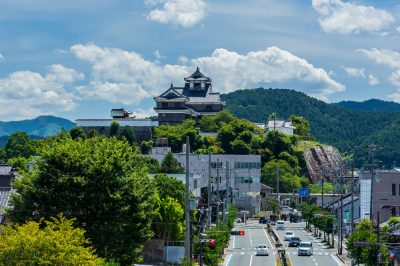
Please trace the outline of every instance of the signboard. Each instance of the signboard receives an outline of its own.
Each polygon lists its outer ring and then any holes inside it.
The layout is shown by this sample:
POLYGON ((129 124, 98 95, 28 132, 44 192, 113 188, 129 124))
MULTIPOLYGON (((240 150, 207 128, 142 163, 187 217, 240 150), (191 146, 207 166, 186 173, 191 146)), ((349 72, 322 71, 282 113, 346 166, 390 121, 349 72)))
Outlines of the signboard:
POLYGON ((299 190, 299 194, 301 197, 305 197, 309 195, 310 194, 310 190, 307 188, 300 188, 299 190))

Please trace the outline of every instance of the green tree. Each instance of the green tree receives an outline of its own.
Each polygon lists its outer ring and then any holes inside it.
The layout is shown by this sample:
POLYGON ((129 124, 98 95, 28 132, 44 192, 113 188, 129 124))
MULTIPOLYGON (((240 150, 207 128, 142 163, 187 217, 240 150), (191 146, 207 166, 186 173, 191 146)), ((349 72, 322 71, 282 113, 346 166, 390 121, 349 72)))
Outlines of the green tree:
POLYGON ((93 138, 98 136, 99 135, 97 130, 93 128, 94 129, 89 130, 88 135, 87 133, 87 138, 93 138))
POLYGON ((276 156, 283 152, 287 152, 290 154, 294 154, 294 152, 291 140, 289 136, 281 132, 277 131, 269 131, 267 135, 266 143, 266 147, 276 156))
POLYGON ((6 159, 8 159, 16 157, 21 157, 28 158, 33 155, 35 155, 35 148, 32 142, 29 138, 27 134, 24 132, 16 132, 11 135, 8 140, 5 146, 5 151, 6 159))
POLYGON ((76 127, 71 128, 70 132, 69 132, 72 139, 75 140, 79 138, 85 138, 85 134, 82 128, 78 126, 74 126, 76 127))
POLYGON ((76 218, 75 224, 86 231, 99 255, 108 259, 114 259, 124 265, 129 264, 140 259, 140 252, 144 243, 152 237, 151 221, 155 214, 156 193, 153 184, 147 174, 145 165, 135 160, 136 155, 128 143, 112 138, 95 137, 90 139, 79 139, 75 141, 68 139, 54 143, 41 151, 37 170, 32 174, 23 176, 22 180, 16 180, 15 184, 18 194, 14 194, 11 199, 13 207, 8 213, 14 222, 23 222, 29 220, 34 220, 38 217, 53 217, 62 212, 68 218, 76 218))
POLYGON ((8 226, 2 226, 0 232, 0 265, 89 265, 103 265, 105 261, 95 255, 95 250, 90 246, 90 242, 84 236, 84 230, 73 227, 73 220, 68 220, 62 216, 58 219, 53 218, 49 221, 36 222, 32 221, 22 225, 8 226))
POLYGON ((158 239, 162 239, 166 241, 175 241, 182 240, 184 235, 184 208, 177 200, 168 196, 165 198, 160 199, 159 215, 157 219, 154 219, 154 227, 155 237, 158 239))
POLYGON ((236 139, 230 143, 231 149, 233 154, 244 154, 242 155, 250 154, 251 152, 251 146, 242 140, 240 139, 236 139))
POLYGON ((310 132, 310 125, 307 119, 295 115, 291 115, 290 118, 294 127, 295 127, 294 134, 298 135, 303 140, 309 140, 311 139, 310 132))
POLYGON ((185 186, 183 182, 175 178, 168 176, 165 174, 156 174, 153 179, 154 185, 160 198, 164 199, 165 198, 170 197, 177 200, 182 206, 184 206, 185 198, 185 186))
POLYGON ((204 116, 200 119, 199 123, 200 129, 205 132, 213 132, 217 130, 218 128, 218 126, 215 120, 215 117, 213 116, 204 116))
POLYGON ((30 158, 20 157, 16 157, 12 158, 7 161, 7 164, 11 165, 16 169, 17 169, 19 173, 26 172, 24 173, 28 172, 29 169, 28 162, 34 159, 33 158, 32 155, 30 158))
POLYGON ((129 126, 124 126, 119 132, 118 134, 118 138, 121 140, 125 139, 131 146, 135 143, 135 134, 133 129, 129 126))
POLYGON ((153 141, 149 140, 151 141, 142 141, 141 146, 141 153, 146 155, 151 153, 153 146, 153 141))
POLYGON ((383 255, 380 257, 384 260, 381 261, 382 265, 387 265, 388 251, 387 246, 381 245, 379 250, 377 245, 377 237, 373 230, 372 222, 368 220, 362 220, 353 233, 352 233, 347 242, 347 248, 349 252, 351 257, 354 259, 356 264, 363 264, 369 266, 376 265, 377 258, 379 253, 383 255), (367 242, 373 245, 360 247, 356 246, 355 242, 367 242))
POLYGON ((281 160, 273 160, 268 162, 263 166, 261 176, 261 182, 273 188, 277 188, 277 178, 279 178, 279 184, 280 192, 285 193, 292 193, 293 189, 297 189, 301 187, 301 181, 300 177, 296 174, 295 170, 285 161, 281 160))
POLYGON ((111 137, 116 136, 118 135, 119 127, 119 123, 117 121, 113 121, 110 126, 109 135, 111 137))
POLYGON ((172 174, 177 173, 184 173, 184 169, 177 160, 176 160, 171 152, 168 152, 165 156, 161 164, 160 171, 162 173, 168 173, 172 174))

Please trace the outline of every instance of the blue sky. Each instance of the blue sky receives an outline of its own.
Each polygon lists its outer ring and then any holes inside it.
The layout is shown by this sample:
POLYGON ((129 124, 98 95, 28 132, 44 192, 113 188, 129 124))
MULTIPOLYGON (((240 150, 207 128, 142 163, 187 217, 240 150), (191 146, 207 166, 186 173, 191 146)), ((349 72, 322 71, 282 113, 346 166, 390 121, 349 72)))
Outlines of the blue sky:
POLYGON ((328 102, 376 98, 400 102, 400 23, 398 19, 400 12, 400 3, 394 0, 216 0, 74 0, 64 1, 42 0, 1 0, 0 8, 0 120, 4 121, 31 118, 45 114, 57 115, 73 120, 77 118, 96 118, 108 117, 111 108, 125 107, 139 116, 152 114, 153 97, 166 90, 171 82, 177 86, 182 85, 183 79, 199 66, 203 72, 213 78, 214 89, 224 93, 236 90, 257 87, 288 88, 298 90, 328 102))

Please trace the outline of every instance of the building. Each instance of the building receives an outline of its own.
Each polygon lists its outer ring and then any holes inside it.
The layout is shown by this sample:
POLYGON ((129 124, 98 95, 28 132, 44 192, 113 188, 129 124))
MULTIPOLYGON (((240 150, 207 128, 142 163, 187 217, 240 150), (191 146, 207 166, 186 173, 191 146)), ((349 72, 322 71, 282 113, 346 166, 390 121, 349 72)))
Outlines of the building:
POLYGON ((183 87, 174 87, 171 83, 171 87, 159 96, 154 98, 156 102, 156 106, 154 109, 158 114, 158 120, 160 125, 169 124, 174 125, 182 122, 183 120, 191 118, 197 121, 203 116, 208 115, 213 115, 217 112, 222 110, 224 105, 221 101, 219 92, 214 92, 212 86, 212 81, 210 78, 203 75, 198 68, 191 76, 184 78, 185 84, 183 87))
POLYGON ((15 176, 11 165, 0 165, 0 224, 4 223, 5 221, 4 210, 9 207, 10 207, 9 202, 10 195, 12 191, 12 180, 13 180, 15 176))
POLYGON ((154 121, 150 119, 138 119, 133 116, 129 112, 122 108, 120 109, 111 109, 111 118, 107 119, 76 119, 77 126, 81 127, 87 134, 91 129, 95 129, 99 134, 104 135, 109 135, 110 128, 112 121, 118 122, 120 127, 128 126, 132 128, 135 134, 136 140, 139 144, 143 141, 147 141, 151 139, 153 130, 154 127, 158 126, 158 121, 154 121))
MULTIPOLYGON (((349 235, 351 231, 352 205, 352 199, 351 194, 347 194, 349 195, 344 195, 343 198, 340 198, 327 206, 326 205, 326 209, 330 210, 337 216, 339 221, 340 221, 341 213, 342 213, 341 209, 343 206, 343 232, 345 235, 349 235)), ((354 195, 353 198, 353 224, 358 224, 360 220, 360 201, 358 197, 359 196, 354 195)))
MULTIPOLYGON (((190 175, 193 180, 190 179, 191 191, 197 198, 201 198, 202 194, 207 191, 209 178, 209 169, 211 173, 211 185, 214 196, 218 187, 221 196, 228 196, 230 202, 234 204, 241 210, 249 210, 252 214, 259 213, 261 204, 261 185, 260 181, 261 173, 261 155, 242 155, 220 154, 205 155, 195 154, 189 154, 189 163, 190 175), (218 180, 219 184, 217 185, 218 180)), ((174 153, 173 155, 182 166, 186 168, 186 155, 183 153, 174 153)), ((160 164, 164 158, 164 154, 163 153, 147 155, 157 160, 160 164)))
POLYGON ((372 219, 375 224, 377 221, 377 214, 380 210, 380 223, 387 221, 391 216, 400 215, 400 169, 394 169, 392 170, 378 170, 374 172, 374 182, 371 189, 371 171, 363 171, 359 172, 360 192, 360 219, 371 219, 370 211, 371 197, 371 190, 372 192, 372 219), (389 206, 395 206, 393 209, 389 208, 379 208, 384 205, 389 206))
POLYGON ((270 120, 267 125, 266 130, 267 132, 273 130, 279 131, 285 134, 289 135, 293 135, 295 127, 293 126, 291 121, 277 120, 270 120))

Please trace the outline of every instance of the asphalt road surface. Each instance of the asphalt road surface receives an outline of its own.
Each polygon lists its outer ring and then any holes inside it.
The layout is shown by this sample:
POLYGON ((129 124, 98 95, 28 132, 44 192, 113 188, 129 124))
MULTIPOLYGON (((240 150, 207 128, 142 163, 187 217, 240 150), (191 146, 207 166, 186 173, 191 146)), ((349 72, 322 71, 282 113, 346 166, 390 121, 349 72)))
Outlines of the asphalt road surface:
POLYGON ((321 243, 321 239, 315 239, 312 234, 305 231, 305 223, 291 223, 287 221, 285 224, 285 230, 276 230, 276 226, 274 229, 277 233, 282 243, 285 243, 286 249, 286 253, 290 258, 294 266, 300 266, 304 265, 311 266, 342 266, 343 264, 336 256, 336 249, 328 249, 327 246, 321 243), (289 241, 283 241, 285 233, 285 231, 293 231, 295 236, 297 236, 303 241, 313 242, 313 256, 297 256, 297 247, 287 247, 289 241))
POLYGON ((268 237, 266 229, 264 229, 265 225, 260 225, 258 222, 252 221, 246 223, 246 225, 242 223, 236 225, 235 230, 245 230, 245 236, 232 236, 233 240, 229 248, 226 251, 225 249, 226 257, 224 264, 226 266, 275 266, 275 258, 276 250, 268 237), (256 246, 261 244, 265 244, 269 247, 270 255, 268 256, 256 256, 256 246))
MULTIPOLYGON (((267 233, 264 225, 260 225, 257 221, 252 221, 245 224, 237 224, 235 228, 237 230, 245 230, 245 236, 233 236, 230 246, 226 251, 224 266, 275 266, 275 256, 277 255, 277 251, 267 233), (260 244, 266 244, 269 248, 270 252, 270 256, 256 256, 256 251, 255 247, 260 244)), ((278 230, 274 227, 282 243, 285 243, 286 249, 286 254, 290 257, 293 266, 342 266, 343 264, 336 256, 336 249, 328 249, 320 240, 316 239, 309 233, 304 230, 305 226, 305 223, 295 223, 285 222, 285 230, 278 230), (285 233, 288 230, 293 231, 295 235, 299 237, 303 241, 308 241, 312 242, 314 251, 312 256, 297 256, 297 247, 287 247, 288 241, 283 241, 285 233)))

